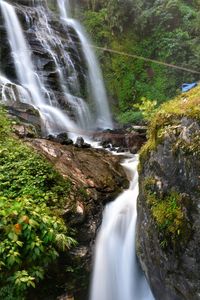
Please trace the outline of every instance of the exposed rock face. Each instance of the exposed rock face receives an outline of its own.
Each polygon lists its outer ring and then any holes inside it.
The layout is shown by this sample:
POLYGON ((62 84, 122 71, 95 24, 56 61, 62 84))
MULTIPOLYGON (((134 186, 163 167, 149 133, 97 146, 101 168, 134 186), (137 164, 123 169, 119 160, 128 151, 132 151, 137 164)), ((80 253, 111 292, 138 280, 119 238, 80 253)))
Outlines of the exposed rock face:
POLYGON ((196 300, 200 299, 200 257, 199 253, 200 241, 200 146, 200 122, 197 111, 199 111, 200 97, 198 97, 195 103, 188 106, 181 100, 178 106, 180 110, 185 105, 185 118, 179 111, 173 113, 175 102, 171 104, 171 112, 167 106, 166 113, 163 110, 151 126, 150 138, 147 145, 143 149, 141 154, 139 171, 140 169, 140 191, 138 203, 137 246, 137 253, 142 266, 150 283, 154 295, 157 300, 196 300))
MULTIPOLYGON (((129 131, 122 129, 116 130, 107 130, 103 132, 98 132, 94 133, 93 138, 101 142, 102 146, 105 148, 113 148, 120 147, 121 150, 130 150, 130 152, 134 154, 137 153, 146 140, 146 130, 142 131, 138 130, 131 130, 131 132, 127 132, 129 131)), ((124 151, 120 151, 120 152, 124 152, 124 151)))
MULTIPOLYGON (((41 139, 31 139, 27 140, 28 144, 46 157, 65 178, 69 178, 72 183, 72 188, 69 202, 63 210, 63 216, 75 231, 75 238, 78 242, 78 246, 67 257, 61 256, 59 267, 53 269, 49 276, 52 281, 52 292, 48 281, 47 284, 41 283, 40 292, 35 298, 31 294, 29 299, 56 299, 51 294, 55 293, 55 286, 64 286, 66 290, 74 295, 76 300, 87 300, 88 296, 87 292, 88 286, 89 274, 91 270, 91 258, 93 245, 96 234, 102 219, 102 212, 105 204, 110 201, 114 200, 117 195, 121 192, 123 188, 127 188, 128 184, 124 170, 119 163, 122 158, 118 156, 114 156, 106 151, 99 149, 99 150, 90 148, 86 149, 79 148, 72 145, 61 145, 52 141, 41 139), (70 261, 76 271, 68 274, 65 270, 70 261), (45 291, 45 286, 49 287, 45 291)), ((60 289, 60 293, 63 293, 63 289, 60 289)))
POLYGON ((23 138, 27 137, 29 138, 33 138, 38 137, 42 135, 41 130, 41 122, 39 113, 37 109, 33 108, 33 106, 24 103, 16 102, 12 101, 14 102, 9 103, 9 105, 5 106, 8 112, 10 120, 14 121, 12 126, 13 130, 13 131, 18 137, 23 138))

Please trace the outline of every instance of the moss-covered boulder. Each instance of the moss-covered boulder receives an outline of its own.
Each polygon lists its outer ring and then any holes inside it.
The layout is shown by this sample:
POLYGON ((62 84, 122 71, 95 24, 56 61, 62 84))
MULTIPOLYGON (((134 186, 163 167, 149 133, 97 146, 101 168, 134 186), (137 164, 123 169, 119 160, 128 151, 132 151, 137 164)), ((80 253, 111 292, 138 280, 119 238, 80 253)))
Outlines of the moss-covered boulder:
POLYGON ((139 177, 139 181, 140 191, 138 203, 137 240, 137 252, 139 259, 148 279, 156 299, 169 300, 195 300, 200 299, 200 258, 199 254, 200 240, 200 86, 185 94, 182 94, 175 99, 163 105, 157 114, 153 118, 149 128, 148 137, 148 141, 142 149, 140 154, 139 177))

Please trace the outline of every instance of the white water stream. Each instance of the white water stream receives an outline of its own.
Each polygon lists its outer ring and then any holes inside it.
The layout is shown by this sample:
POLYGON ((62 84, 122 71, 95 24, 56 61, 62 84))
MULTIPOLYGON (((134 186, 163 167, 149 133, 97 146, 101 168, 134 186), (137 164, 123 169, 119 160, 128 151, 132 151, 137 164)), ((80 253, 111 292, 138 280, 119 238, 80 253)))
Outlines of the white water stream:
POLYGON ((129 189, 125 191, 113 202, 107 205, 104 212, 102 225, 98 234, 96 242, 94 264, 94 268, 91 287, 90 300, 153 300, 154 298, 151 293, 150 289, 142 272, 139 268, 136 257, 135 248, 135 236, 137 212, 138 180, 137 167, 137 157, 135 156, 134 158, 128 159, 123 163, 123 165, 130 180, 130 185, 129 189))

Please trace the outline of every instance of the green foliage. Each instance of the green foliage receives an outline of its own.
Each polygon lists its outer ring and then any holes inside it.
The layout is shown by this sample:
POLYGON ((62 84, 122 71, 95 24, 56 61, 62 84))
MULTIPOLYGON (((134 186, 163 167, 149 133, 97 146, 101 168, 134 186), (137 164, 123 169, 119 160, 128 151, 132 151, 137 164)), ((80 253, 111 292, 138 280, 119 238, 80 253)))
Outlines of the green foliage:
POLYGON ((59 207, 66 202, 68 193, 71 185, 69 181, 65 181, 60 174, 54 170, 50 164, 46 162, 43 158, 34 152, 34 151, 18 141, 12 138, 8 138, 0 143, 0 196, 5 196, 12 199, 23 195, 27 195, 33 198, 38 203, 45 201, 49 205, 59 207))
POLYGON ((55 216, 44 202, 39 205, 31 198, 25 197, 18 198, 14 200, 6 197, 0 197, 0 230, 1 234, 0 238, 1 244, 0 254, 1 270, 1 286, 5 287, 8 283, 14 285, 14 296, 23 295, 27 288, 31 286, 34 287, 39 280, 43 279, 45 270, 49 263, 55 260, 58 255, 57 249, 64 250, 68 249, 73 242, 73 240, 67 236, 68 229, 61 218, 55 216))
MULTIPOLYGON (((133 54, 181 66, 199 71, 200 65, 200 42, 199 38, 200 26, 199 10, 200 6, 199 1, 169 0, 161 1, 150 0, 152 1, 138 0, 121 1, 95 0, 92 5, 85 6, 84 20, 88 30, 96 43, 101 46, 125 53, 133 54)), ((199 75, 144 61, 123 55, 104 51, 100 55, 103 71, 109 93, 118 102, 115 106, 115 110, 116 118, 122 122, 136 119, 129 117, 124 117, 124 115, 131 116, 131 113, 133 104, 140 103, 140 99, 144 97, 152 101, 156 100, 159 105, 178 94, 178 92, 182 83, 199 80, 199 75)))
POLYGON ((6 138, 10 131, 10 120, 9 122, 8 118, 6 118, 5 112, 1 107, 0 110, 0 142, 4 140, 6 138))
POLYGON ((107 43, 109 39, 110 35, 109 29, 107 25, 106 27, 107 17, 107 9, 103 9, 98 12, 93 11, 89 11, 85 12, 85 23, 86 27, 90 29, 90 33, 93 37, 93 40, 98 44, 103 45, 107 43))
POLYGON ((141 99, 141 103, 138 103, 134 105, 134 107, 139 109, 139 111, 141 111, 145 120, 149 121, 155 113, 156 111, 157 101, 153 100, 155 101, 148 100, 147 98, 143 97, 141 99))
POLYGON ((58 256, 59 251, 64 251, 76 242, 69 236, 69 230, 62 219, 58 215, 59 210, 67 201, 70 188, 70 183, 62 178, 53 168, 50 164, 28 147, 22 144, 22 142, 12 137, 9 123, 4 112, 0 110, 1 119, 0 159, 0 241, 1 245, 0 250, 0 298, 5 300, 24 299, 27 289, 36 285, 44 276, 49 264, 55 260, 58 256), (2 138, 6 132, 7 138, 2 138))
POLYGON ((121 124, 131 124, 129 123, 140 124, 143 120, 143 116, 141 112, 140 111, 136 111, 128 110, 130 111, 119 113, 121 114, 117 114, 116 119, 117 117, 117 121, 121 124))

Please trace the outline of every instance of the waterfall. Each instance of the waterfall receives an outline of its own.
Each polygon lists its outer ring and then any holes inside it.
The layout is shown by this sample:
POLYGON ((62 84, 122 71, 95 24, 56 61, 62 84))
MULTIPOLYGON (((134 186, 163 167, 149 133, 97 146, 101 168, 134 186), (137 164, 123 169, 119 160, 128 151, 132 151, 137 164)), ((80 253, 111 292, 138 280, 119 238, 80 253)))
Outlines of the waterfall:
POLYGON ((138 181, 137 166, 137 157, 134 157, 125 161, 123 165, 130 180, 130 185, 129 189, 125 191, 113 202, 107 205, 104 212, 102 225, 98 234, 96 242, 94 264, 94 268, 91 289, 90 300, 154 300, 145 278, 138 266, 135 250, 135 236, 137 212, 138 181))
MULTIPOLYGON (((92 97, 93 103, 88 104, 83 91, 83 82, 87 77, 82 66, 82 57, 85 57, 85 64, 88 65, 87 55, 79 52, 78 48, 70 34, 68 28, 74 27, 68 23, 71 19, 67 18, 70 13, 69 1, 65 0, 61 0, 58 2, 61 13, 62 20, 69 20, 66 22, 58 22, 53 13, 48 10, 47 5, 42 5, 43 1, 33 1, 31 6, 17 6, 18 10, 24 17, 26 25, 26 31, 24 31, 21 25, 14 6, 4 0, 0 0, 1 13, 4 21, 8 39, 10 44, 11 54, 17 76, 16 80, 5 76, 0 68, 0 90, 3 102, 20 101, 34 106, 40 113, 44 133, 55 135, 64 131, 68 132, 71 138, 80 134, 86 130, 94 129, 98 127, 105 128, 112 128, 112 123, 103 83, 98 84, 97 88, 92 87, 92 91, 101 88, 97 97, 92 97), (56 24, 57 28, 52 28, 56 24), (29 37, 33 38, 32 42, 29 37)), ((99 66, 95 67, 96 59, 92 53, 96 72, 95 74, 93 70, 93 81, 92 85, 97 85, 96 77, 101 79, 99 66)), ((76 29, 76 36, 81 40, 76 29)), ((89 78, 91 83, 92 78, 90 74, 89 78)))
MULTIPOLYGON (((28 46, 24 36, 23 31, 20 24, 13 6, 9 4, 4 1, 0 1, 0 4, 5 23, 11 49, 18 78, 20 85, 29 95, 29 97, 23 97, 25 103, 31 104, 37 108, 40 113, 43 126, 45 129, 47 134, 56 134, 62 131, 66 130, 73 132, 77 130, 76 124, 60 109, 52 106, 51 98, 49 92, 45 87, 39 76, 35 70, 31 58, 31 51, 28 46)), ((7 83, 5 81, 4 88, 7 83)), ((73 134, 70 135, 73 137, 73 134)))
POLYGON ((60 14, 60 17, 64 19, 68 19, 71 13, 70 12, 70 7, 69 0, 58 0, 58 6, 60 14))
POLYGON ((74 29, 79 38, 82 49, 87 65, 89 75, 92 97, 95 102, 96 109, 97 115, 97 122, 96 126, 100 128, 112 128, 112 123, 111 116, 107 99, 107 97, 102 75, 99 65, 93 50, 92 49, 90 40, 86 33, 84 29, 78 21, 69 17, 70 13, 67 9, 69 9, 69 0, 57 0, 58 6, 60 13, 60 17, 70 26, 74 29))
POLYGON ((39 79, 34 69, 31 59, 31 53, 24 37, 23 32, 21 27, 14 9, 11 5, 3 1, 0 2, 3 15, 5 19, 6 27, 8 34, 10 44, 13 54, 14 62, 16 70, 20 84, 24 86, 30 92, 33 102, 33 104, 39 106, 43 101, 43 95, 41 92, 41 88, 45 89, 39 79))

